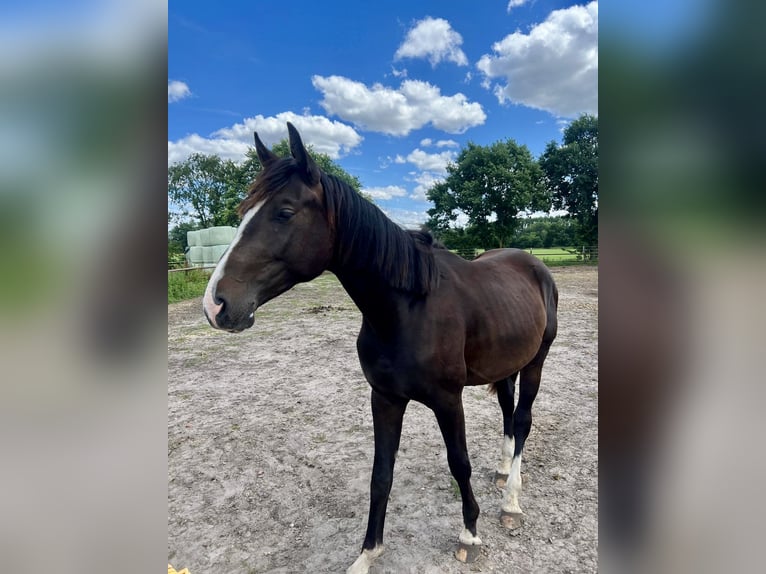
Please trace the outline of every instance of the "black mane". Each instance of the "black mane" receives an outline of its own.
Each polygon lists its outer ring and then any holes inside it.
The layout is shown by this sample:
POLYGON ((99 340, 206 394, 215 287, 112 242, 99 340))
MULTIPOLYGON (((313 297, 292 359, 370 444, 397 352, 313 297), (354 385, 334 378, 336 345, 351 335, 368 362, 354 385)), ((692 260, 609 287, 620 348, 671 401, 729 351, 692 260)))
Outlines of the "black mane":
MULTIPOLYGON (((337 177, 321 172, 321 183, 324 189, 329 222, 335 231, 335 255, 333 265, 376 274, 393 288, 422 295, 430 292, 438 283, 439 272, 432 252, 432 248, 438 248, 430 234, 425 231, 406 231, 394 223, 378 208, 337 177)), ((241 215, 266 197, 281 190, 298 171, 296 160, 285 158, 271 164, 268 169, 263 169, 250 187, 248 196, 241 203, 238 210, 241 215)))
POLYGON ((438 285, 439 271, 432 252, 433 239, 429 233, 421 231, 406 231, 394 223, 376 206, 364 198, 346 183, 334 176, 321 172, 321 182, 324 189, 328 213, 336 233, 335 246, 335 264, 360 271, 372 272, 381 277, 393 288, 423 295, 428 293, 438 285))

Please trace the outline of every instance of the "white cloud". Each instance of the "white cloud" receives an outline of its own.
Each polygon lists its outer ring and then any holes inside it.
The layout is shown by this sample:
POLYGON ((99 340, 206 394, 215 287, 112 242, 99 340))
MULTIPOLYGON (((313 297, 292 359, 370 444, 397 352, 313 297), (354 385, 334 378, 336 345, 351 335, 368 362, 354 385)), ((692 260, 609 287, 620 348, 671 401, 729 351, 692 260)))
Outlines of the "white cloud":
POLYGON ((176 102, 191 95, 191 92, 187 84, 180 81, 175 80, 171 81, 168 81, 168 103, 176 102))
POLYGON ((480 104, 475 102, 468 102, 466 96, 460 93, 450 96, 443 96, 438 87, 426 82, 414 80, 404 80, 397 90, 375 83, 370 89, 362 83, 339 76, 326 77, 315 75, 312 79, 314 87, 323 93, 323 98, 320 103, 327 112, 368 130, 399 136, 403 136, 430 123, 435 128, 451 133, 464 133, 468 128, 485 123, 486 116, 480 104))
POLYGON ((381 207, 382 211, 393 221, 403 227, 411 229, 419 228, 428 218, 428 214, 424 211, 415 211, 398 208, 391 208, 381 207))
POLYGON ((522 6, 522 5, 526 4, 530 0, 509 0, 507 7, 507 12, 510 13, 513 8, 522 6))
POLYGON ((448 164, 454 160, 457 154, 453 151, 449 150, 434 154, 430 154, 417 148, 403 158, 397 155, 396 163, 403 163, 407 162, 412 164, 422 171, 429 171, 442 174, 446 174, 446 168, 448 164))
POLYGON ((208 138, 195 134, 190 135, 173 142, 168 141, 168 164, 185 160, 191 153, 216 154, 225 159, 230 159, 238 162, 244 159, 246 151, 254 145, 252 132, 257 131, 262 141, 269 147, 287 137, 286 121, 290 121, 298 129, 305 144, 312 145, 315 151, 326 154, 334 159, 348 153, 361 143, 363 139, 352 127, 322 116, 299 115, 293 112, 283 112, 272 117, 256 116, 215 132, 208 138))
POLYGON ((194 153, 199 153, 207 155, 217 155, 224 159, 230 159, 235 161, 239 161, 243 160, 246 152, 250 146, 246 143, 241 141, 229 139, 215 138, 206 138, 196 134, 192 134, 176 141, 168 141, 168 165, 183 161, 194 153))
POLYGON ((354 148, 360 144, 363 139, 352 127, 337 121, 333 121, 323 116, 300 115, 289 111, 269 117, 258 115, 247 119, 230 127, 218 130, 212 135, 227 138, 236 139, 253 145, 253 132, 257 131, 261 139, 268 147, 288 137, 286 122, 292 122, 298 130, 304 143, 312 145, 315 151, 326 154, 335 159, 350 152, 354 148))
POLYGON ((446 140, 439 140, 435 142, 430 138, 425 138, 421 140, 419 145, 422 147, 428 147, 433 146, 440 147, 459 147, 459 144, 455 141, 450 139, 446 140))
POLYGON ((395 197, 404 197, 407 193, 405 189, 399 186, 390 185, 385 187, 364 188, 361 191, 376 200, 389 200, 395 197))
POLYGON ((408 74, 407 68, 403 68, 402 70, 395 69, 397 68, 392 67, 392 75, 395 77, 400 78, 406 78, 408 74))
POLYGON ((468 65, 468 60, 460 47, 463 41, 460 34, 453 30, 449 22, 441 18, 426 17, 415 24, 408 32, 404 41, 397 50, 394 56, 395 61, 405 58, 427 58, 433 67, 442 61, 451 61, 461 66, 468 65))
MULTIPOLYGON (((417 147, 405 157, 399 154, 393 159, 393 163, 402 164, 408 163, 417 167, 419 171, 411 172, 405 179, 417 183, 409 199, 423 202, 427 201, 426 192, 437 183, 441 182, 447 174, 447 165, 455 160, 458 152, 447 150, 433 154, 427 153, 417 147)), ((436 145, 441 147, 440 144, 458 145, 451 140, 440 140, 436 145)), ((423 141, 432 141, 428 139, 423 141)))
POLYGON ((552 12, 545 21, 535 26, 526 35, 518 31, 493 44, 494 55, 483 55, 476 66, 487 76, 481 85, 489 85, 489 78, 502 78, 501 84, 496 85, 494 92, 501 104, 507 101, 547 111, 553 114, 566 117, 574 117, 584 112, 596 114, 598 105, 598 3, 594 1, 585 6, 576 6, 552 12))
POLYGON ((409 196, 412 200, 425 202, 428 201, 426 194, 434 185, 443 181, 443 178, 435 174, 428 172, 422 172, 420 173, 412 173, 413 177, 412 180, 419 184, 413 189, 413 193, 409 196))

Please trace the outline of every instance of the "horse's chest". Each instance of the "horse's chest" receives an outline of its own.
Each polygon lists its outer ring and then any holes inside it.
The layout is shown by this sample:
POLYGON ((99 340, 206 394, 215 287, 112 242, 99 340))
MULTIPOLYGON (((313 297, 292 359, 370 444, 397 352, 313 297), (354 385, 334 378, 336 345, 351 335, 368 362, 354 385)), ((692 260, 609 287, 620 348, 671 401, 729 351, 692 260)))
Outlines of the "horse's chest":
POLYGON ((373 338, 360 337, 358 344, 359 358, 366 378, 372 387, 381 392, 390 393, 416 400, 420 400, 427 395, 435 382, 460 381, 465 374, 465 368, 462 359, 462 352, 449 352, 445 345, 425 345, 422 340, 417 342, 401 340, 391 343, 383 343, 373 338))

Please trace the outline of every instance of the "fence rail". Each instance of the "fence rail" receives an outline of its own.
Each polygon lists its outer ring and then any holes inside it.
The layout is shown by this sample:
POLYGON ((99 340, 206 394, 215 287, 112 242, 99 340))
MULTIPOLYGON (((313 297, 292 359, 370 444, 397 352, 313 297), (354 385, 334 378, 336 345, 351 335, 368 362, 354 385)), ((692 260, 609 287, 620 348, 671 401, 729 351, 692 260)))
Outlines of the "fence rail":
MULTIPOLYGON (((524 250, 534 255, 546 263, 555 264, 566 264, 589 263, 594 264, 598 263, 598 246, 593 246, 589 247, 584 246, 580 247, 546 248, 528 248, 524 250)), ((182 272, 186 273, 196 270, 210 270, 215 268, 215 265, 199 266, 176 268, 172 268, 174 261, 168 261, 169 268, 167 272, 172 273, 182 272)), ((472 260, 488 249, 454 249, 453 252, 468 260, 472 260)))
POLYGON ((172 268, 169 266, 173 263, 169 261, 169 265, 168 272, 170 273, 183 272, 188 273, 189 271, 200 270, 205 270, 214 269, 216 265, 206 266, 198 266, 178 268, 172 268))
MULTIPOLYGON (((580 247, 542 248, 527 248, 523 249, 547 263, 598 263, 598 246, 582 246, 580 247)), ((473 260, 488 249, 469 248, 452 250, 455 253, 468 260, 473 260)))

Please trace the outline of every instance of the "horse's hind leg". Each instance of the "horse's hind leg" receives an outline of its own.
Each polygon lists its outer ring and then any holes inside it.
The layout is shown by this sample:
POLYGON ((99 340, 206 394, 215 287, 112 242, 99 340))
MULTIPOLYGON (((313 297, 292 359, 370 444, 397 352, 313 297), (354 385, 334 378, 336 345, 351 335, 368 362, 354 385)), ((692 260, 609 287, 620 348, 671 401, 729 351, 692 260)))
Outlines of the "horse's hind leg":
POLYGON ((501 448, 501 461, 497 468, 494 479, 497 487, 501 489, 505 487, 511 469, 514 450, 513 417, 515 388, 518 373, 514 373, 513 375, 496 383, 495 388, 500 406, 503 414, 503 442, 501 448))
POLYGON ((510 466, 508 480, 505 488, 501 513, 501 520, 504 526, 510 529, 521 527, 523 513, 519 504, 519 499, 522 487, 521 473, 520 473, 523 449, 531 428, 532 418, 532 405, 539 390, 542 368, 550 343, 544 344, 533 361, 521 370, 518 402, 513 414, 513 455, 510 466))

